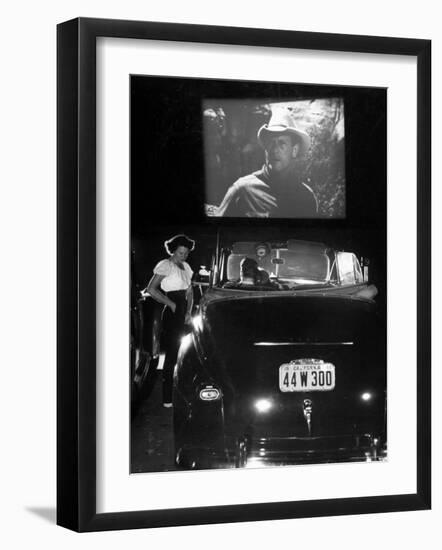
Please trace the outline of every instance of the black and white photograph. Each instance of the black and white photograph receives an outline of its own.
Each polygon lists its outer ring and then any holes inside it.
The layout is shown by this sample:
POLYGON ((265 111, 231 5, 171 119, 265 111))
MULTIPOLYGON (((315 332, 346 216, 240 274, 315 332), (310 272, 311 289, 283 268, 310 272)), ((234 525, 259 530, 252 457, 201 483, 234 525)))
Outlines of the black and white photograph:
POLYGON ((159 77, 132 74, 130 82, 131 250, 131 325, 130 344, 131 418, 130 473, 316 465, 349 462, 377 463, 388 460, 387 395, 386 130, 387 108, 386 89, 285 83, 159 77))
POLYGON ((335 218, 345 217, 345 124, 343 98, 316 98, 293 101, 270 101, 266 104, 248 100, 207 100, 204 105, 204 145, 205 151, 207 215, 231 217, 310 218, 326 217, 335 218))

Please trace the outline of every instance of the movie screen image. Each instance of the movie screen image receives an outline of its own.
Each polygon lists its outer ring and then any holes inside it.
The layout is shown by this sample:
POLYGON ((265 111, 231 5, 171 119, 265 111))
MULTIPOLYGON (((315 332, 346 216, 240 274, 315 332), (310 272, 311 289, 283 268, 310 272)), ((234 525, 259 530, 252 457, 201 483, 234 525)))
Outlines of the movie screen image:
POLYGON ((228 100, 206 99, 203 103, 203 135, 205 158, 205 187, 206 199, 205 210, 207 216, 246 218, 344 218, 346 205, 345 158, 345 118, 343 97, 300 99, 290 101, 228 100))

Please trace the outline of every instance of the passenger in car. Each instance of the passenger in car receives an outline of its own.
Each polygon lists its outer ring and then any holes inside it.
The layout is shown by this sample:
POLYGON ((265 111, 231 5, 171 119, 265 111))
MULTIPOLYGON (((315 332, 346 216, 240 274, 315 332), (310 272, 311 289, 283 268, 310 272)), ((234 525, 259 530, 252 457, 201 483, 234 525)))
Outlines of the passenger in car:
POLYGON ((156 301, 165 305, 162 316, 162 339, 165 349, 165 357, 163 367, 163 405, 168 408, 172 406, 173 372, 181 339, 185 332, 185 325, 190 323, 191 311, 193 303, 192 278, 193 272, 186 260, 190 252, 194 249, 195 241, 182 234, 172 237, 163 244, 170 258, 160 261, 154 268, 153 275, 146 288, 142 293, 144 296, 149 295, 156 301))
POLYGON ((265 288, 274 289, 275 285, 270 280, 269 274, 264 270, 259 268, 256 260, 246 257, 240 262, 240 279, 236 281, 230 281, 224 284, 222 288, 255 288, 259 287, 261 289, 265 288))

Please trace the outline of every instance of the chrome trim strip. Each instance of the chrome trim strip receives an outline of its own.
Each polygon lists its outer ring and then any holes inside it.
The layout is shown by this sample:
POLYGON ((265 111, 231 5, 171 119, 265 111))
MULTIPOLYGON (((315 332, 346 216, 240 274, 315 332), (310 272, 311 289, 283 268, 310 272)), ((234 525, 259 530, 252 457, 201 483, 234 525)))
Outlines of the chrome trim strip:
POLYGON ((354 342, 268 342, 265 341, 261 342, 255 342, 253 346, 312 346, 349 346, 354 345, 354 342))

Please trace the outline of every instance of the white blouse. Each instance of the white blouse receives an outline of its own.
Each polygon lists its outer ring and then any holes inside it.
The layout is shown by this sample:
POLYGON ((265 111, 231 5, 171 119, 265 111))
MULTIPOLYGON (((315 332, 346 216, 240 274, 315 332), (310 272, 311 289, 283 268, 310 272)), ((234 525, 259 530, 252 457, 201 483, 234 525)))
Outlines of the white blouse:
POLYGON ((164 277, 161 281, 160 285, 162 290, 165 292, 180 290, 187 290, 190 286, 193 272, 188 263, 184 261, 182 264, 185 269, 180 269, 174 262, 166 258, 158 263, 153 270, 154 274, 159 275, 164 277))

